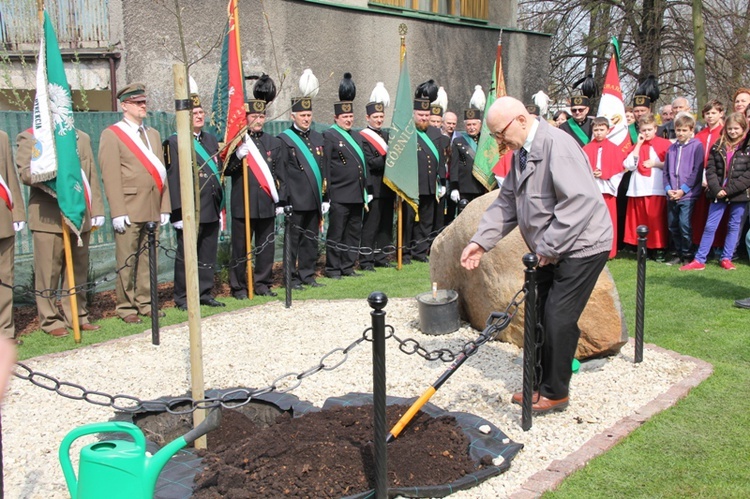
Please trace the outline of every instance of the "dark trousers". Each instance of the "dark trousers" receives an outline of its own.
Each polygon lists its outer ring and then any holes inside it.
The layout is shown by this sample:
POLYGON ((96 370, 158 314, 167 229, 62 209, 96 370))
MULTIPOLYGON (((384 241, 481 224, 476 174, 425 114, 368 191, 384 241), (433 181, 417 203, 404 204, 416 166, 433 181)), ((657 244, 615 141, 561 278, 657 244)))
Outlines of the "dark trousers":
POLYGON ((403 262, 408 263, 414 258, 426 259, 431 242, 427 238, 433 230, 438 204, 434 195, 420 195, 418 209, 419 221, 415 221, 415 213, 411 206, 406 203, 403 204, 406 214, 403 225, 403 262))
MULTIPOLYGON (((262 250, 254 255, 253 273, 254 291, 259 293, 270 289, 272 282, 272 270, 275 250, 274 227, 275 218, 251 218, 251 237, 254 242, 253 251, 262 250)), ((247 268, 245 259, 249 257, 245 239, 245 219, 233 217, 231 226, 232 234, 231 248, 232 252, 229 272, 231 292, 235 294, 248 291, 247 282, 247 268)))
MULTIPOLYGON (((394 212, 393 206, 394 202, 394 198, 375 198, 369 205, 369 211, 365 211, 362 232, 362 237, 361 246, 375 250, 381 250, 387 246, 392 245, 394 212)), ((382 266, 388 262, 388 255, 382 253, 372 254, 361 254, 359 260, 361 268, 373 267, 375 263, 382 266)))
POLYGON ((309 284, 315 281, 315 273, 318 256, 318 241, 320 221, 320 212, 316 211, 293 211, 291 219, 292 227, 290 252, 292 265, 292 285, 304 283, 309 284))
POLYGON ((458 213, 458 204, 451 199, 449 195, 445 195, 444 198, 446 205, 446 211, 444 217, 444 225, 446 226, 450 224, 456 217, 458 213))
POLYGON ((683 258, 687 259, 691 257, 693 232, 691 222, 694 207, 696 198, 684 200, 680 202, 668 200, 667 205, 667 211, 668 225, 671 239, 669 246, 676 254, 683 258))
POLYGON ((624 241, 626 216, 628 201, 627 193, 632 172, 628 171, 624 173, 624 174, 618 188, 617 199, 617 242, 616 246, 618 250, 622 249, 624 246, 624 241))
POLYGON ((537 270, 537 299, 539 314, 544 331, 540 363, 542 372, 538 379, 540 394, 555 401, 569 396, 569 385, 572 374, 572 364, 580 335, 578 321, 596 284, 598 277, 608 260, 609 250, 593 256, 582 258, 564 258, 556 265, 547 265, 537 270))
MULTIPOLYGON (((218 249, 218 239, 221 225, 217 222, 203 223, 199 224, 197 240, 197 253, 200 301, 213 299, 212 291, 214 284, 214 270, 218 249)), ((174 297, 175 305, 187 306, 185 269, 184 258, 184 249, 183 230, 175 229, 177 244, 177 255, 175 259, 174 274, 174 297)))
POLYGON ((326 238, 327 240, 325 272, 327 276, 347 275, 352 273, 358 254, 362 229, 363 203, 334 203, 330 205, 328 230, 326 238), (349 249, 337 249, 332 246, 338 244, 345 245, 349 249))

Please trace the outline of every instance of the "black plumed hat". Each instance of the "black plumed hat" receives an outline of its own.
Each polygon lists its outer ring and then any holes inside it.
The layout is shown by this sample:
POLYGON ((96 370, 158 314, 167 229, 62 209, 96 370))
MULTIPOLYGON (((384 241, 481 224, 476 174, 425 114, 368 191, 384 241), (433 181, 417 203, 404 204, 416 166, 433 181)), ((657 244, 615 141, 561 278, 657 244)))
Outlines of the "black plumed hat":
POLYGON ((439 89, 437 84, 431 79, 418 85, 415 91, 415 99, 428 99, 430 103, 437 99, 439 89))
POLYGON ((266 105, 275 99, 277 92, 275 84, 272 78, 266 74, 264 72, 256 82, 253 88, 253 94, 256 99, 265 101, 266 105))
POLYGON ((352 73, 346 72, 343 77, 339 85, 339 101, 345 101, 350 102, 354 100, 356 96, 356 87, 351 74, 352 73))

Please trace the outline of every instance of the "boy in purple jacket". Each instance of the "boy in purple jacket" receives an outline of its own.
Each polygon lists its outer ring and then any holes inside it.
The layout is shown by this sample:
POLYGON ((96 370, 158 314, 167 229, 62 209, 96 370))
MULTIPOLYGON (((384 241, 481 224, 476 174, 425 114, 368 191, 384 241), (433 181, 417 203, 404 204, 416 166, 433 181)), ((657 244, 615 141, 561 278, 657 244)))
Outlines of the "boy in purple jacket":
POLYGON ((694 204, 701 191, 702 170, 704 155, 704 148, 701 142, 693 137, 695 121, 692 115, 683 112, 678 114, 674 120, 674 127, 677 140, 668 149, 663 170, 663 182, 667 197, 667 210, 671 253, 667 264, 674 265, 690 262, 693 258, 692 251, 692 229, 691 220, 694 204))

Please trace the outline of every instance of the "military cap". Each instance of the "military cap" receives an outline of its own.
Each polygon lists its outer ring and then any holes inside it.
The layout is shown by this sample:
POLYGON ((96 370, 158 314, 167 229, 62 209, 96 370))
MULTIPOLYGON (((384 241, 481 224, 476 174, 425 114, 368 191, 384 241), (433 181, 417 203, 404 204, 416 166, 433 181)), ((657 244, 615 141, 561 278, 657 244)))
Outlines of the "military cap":
POLYGON ((537 117, 540 113, 540 107, 535 104, 526 104, 525 107, 528 113, 530 114, 537 115, 537 117))
POLYGON ((430 109, 431 115, 436 116, 443 116, 443 108, 439 105, 431 105, 430 109))
POLYGON ((589 97, 588 97, 584 95, 575 95, 570 98, 570 103, 571 107, 574 106, 580 106, 589 107, 590 104, 589 97))
POLYGON ((336 117, 342 114, 353 113, 353 103, 349 101, 340 102, 334 103, 334 113, 336 117))
POLYGON ((651 104, 651 100, 648 96, 644 95, 635 95, 633 101, 633 106, 636 107, 645 107, 650 108, 651 104))
POLYGON ((117 93, 117 97, 120 102, 130 101, 135 102, 139 102, 146 101, 145 89, 145 85, 142 83, 131 83, 121 88, 117 93))
POLYGON ((426 98, 415 98, 414 101, 414 110, 425 111, 430 111, 431 106, 430 105, 430 100, 426 98))
POLYGON ((291 99, 291 106, 292 104, 291 110, 293 112, 297 112, 312 111, 312 99, 309 97, 296 97, 291 99))
POLYGON ((246 114, 266 114, 266 101, 259 99, 251 99, 245 102, 245 110, 246 114))
POLYGON ((191 95, 190 93, 190 98, 192 105, 193 108, 201 108, 202 106, 201 100, 199 95, 196 93, 192 93, 191 95))
POLYGON ((385 113, 385 105, 381 102, 370 102, 366 104, 366 113, 368 116, 377 113, 385 113))
POLYGON ((481 115, 483 114, 481 110, 471 108, 464 110, 464 121, 469 120, 482 120, 483 116, 481 115))

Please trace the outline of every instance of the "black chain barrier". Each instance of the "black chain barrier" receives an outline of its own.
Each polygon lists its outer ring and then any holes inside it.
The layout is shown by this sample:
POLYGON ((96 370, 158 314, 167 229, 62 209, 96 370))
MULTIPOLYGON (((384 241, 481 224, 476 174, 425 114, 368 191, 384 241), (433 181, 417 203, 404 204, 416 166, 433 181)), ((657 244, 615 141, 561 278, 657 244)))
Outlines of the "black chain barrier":
MULTIPOLYGON (((247 404, 253 399, 272 392, 287 393, 299 387, 303 380, 322 371, 334 371, 348 360, 348 353, 364 341, 373 342, 373 328, 365 328, 361 336, 345 347, 338 347, 323 355, 317 364, 299 373, 290 372, 277 377, 269 386, 253 390, 242 388, 230 391, 220 396, 196 400, 188 396, 167 399, 146 401, 134 396, 122 394, 112 395, 102 391, 89 390, 79 384, 59 380, 50 375, 36 371, 19 361, 14 375, 23 380, 27 380, 36 386, 54 392, 63 397, 74 400, 82 400, 92 404, 110 408, 123 412, 138 412, 146 408, 151 411, 163 411, 177 415, 189 414, 199 409, 208 409, 219 406, 229 409, 237 408, 247 404)), ((470 356, 476 353, 478 347, 495 338, 503 329, 507 328, 524 299, 527 290, 521 289, 514 297, 504 312, 492 314, 478 339, 466 342, 460 352, 454 352, 448 349, 439 349, 428 351, 412 338, 400 339, 391 325, 385 325, 386 334, 385 339, 392 338, 398 342, 400 350, 408 355, 417 354, 429 361, 453 362, 460 354, 470 356)))

